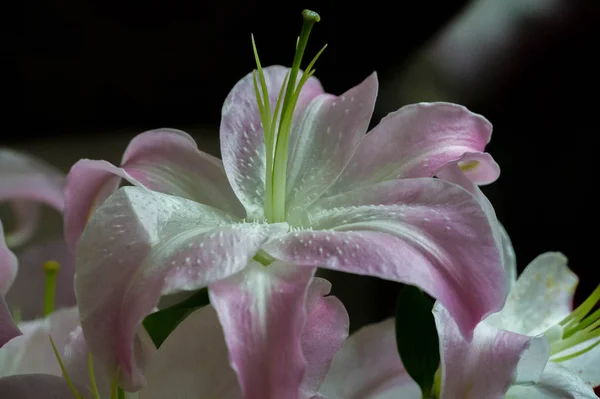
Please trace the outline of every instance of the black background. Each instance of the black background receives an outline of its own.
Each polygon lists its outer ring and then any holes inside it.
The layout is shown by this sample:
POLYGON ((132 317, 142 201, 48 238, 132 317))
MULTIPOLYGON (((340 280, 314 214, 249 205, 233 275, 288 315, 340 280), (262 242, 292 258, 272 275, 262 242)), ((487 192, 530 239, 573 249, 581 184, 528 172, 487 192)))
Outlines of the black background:
MULTIPOLYGON (((2 57, 8 70, 4 77, 4 128, 0 144, 27 149, 29 143, 47 140, 68 144, 100 138, 102 142, 114 141, 123 129, 136 131, 165 126, 180 128, 207 127, 205 136, 195 138, 201 143, 216 141, 222 101, 235 82, 254 67, 249 34, 254 32, 263 64, 290 64, 303 8, 318 10, 323 20, 314 28, 307 54, 314 54, 325 42, 330 45, 317 64, 317 75, 328 92, 339 94, 356 84, 375 69, 383 82, 391 80, 418 55, 418 50, 466 5, 461 1, 393 1, 344 2, 186 1, 118 1, 51 0, 25 2, 15 16, 4 14, 6 47, 2 57)), ((476 81, 480 90, 461 96, 462 103, 487 117, 494 125, 494 136, 488 148, 503 169, 500 180, 485 189, 514 242, 520 269, 543 251, 560 250, 569 257, 571 267, 582 277, 578 298, 591 292, 599 280, 597 253, 598 220, 595 181, 598 127, 598 39, 600 16, 597 4, 572 1, 568 11, 558 16, 558 23, 524 25, 506 57, 501 56, 503 73, 476 81)), ((375 307, 369 318, 378 319, 392 309, 396 285, 371 281, 371 289, 378 289, 378 302, 390 305, 375 307)), ((382 86, 380 90, 388 101, 378 101, 375 120, 405 104, 382 86)), ((359 303, 369 298, 354 298, 352 288, 339 294, 349 302, 359 303)))

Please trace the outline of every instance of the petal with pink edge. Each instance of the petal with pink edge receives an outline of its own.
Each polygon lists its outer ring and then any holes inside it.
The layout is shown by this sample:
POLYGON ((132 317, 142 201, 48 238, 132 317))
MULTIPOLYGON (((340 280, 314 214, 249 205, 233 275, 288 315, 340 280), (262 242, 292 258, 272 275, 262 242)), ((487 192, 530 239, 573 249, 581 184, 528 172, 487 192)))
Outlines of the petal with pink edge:
POLYGON ((508 392, 506 397, 509 399, 560 399, 564 398, 579 399, 596 399, 598 398, 591 387, 579 376, 571 372, 562 366, 549 362, 546 366, 540 380, 537 384, 529 386, 513 386, 508 392))
POLYGON ((23 251, 18 253, 19 271, 13 284, 5 298, 11 309, 17 309, 23 320, 29 320, 43 316, 46 278, 43 268, 44 262, 51 260, 57 261, 61 265, 57 276, 55 298, 55 308, 59 309, 74 306, 76 302, 73 284, 75 268, 75 261, 74 256, 68 248, 63 238, 59 238, 30 246, 23 251))
POLYGON ((302 350, 307 363, 306 371, 303 378, 301 390, 305 397, 309 397, 318 391, 326 376, 334 357, 342 347, 348 335, 349 325, 349 317, 344 306, 340 300, 333 296, 327 296, 331 289, 331 283, 325 279, 316 277, 310 285, 306 301, 307 320, 302 335, 302 350))
POLYGON ((350 399, 377 398, 421 398, 421 391, 419 387, 410 377, 404 369, 396 348, 394 320, 388 319, 382 322, 370 325, 362 328, 350 336, 339 353, 335 357, 325 381, 321 387, 320 393, 327 397, 350 399))
MULTIPOLYGON (((264 135, 256 98, 252 74, 250 73, 240 80, 229 93, 223 105, 220 129, 221 150, 224 167, 231 185, 237 196, 244 206, 250 219, 257 220, 264 218, 264 197, 266 166, 264 135)), ((281 66, 272 66, 263 68, 271 109, 274 110, 280 90, 289 69, 281 66)), ((294 121, 300 120, 310 100, 324 91, 316 78, 310 78, 303 87, 294 112, 294 121)))
POLYGON ((296 121, 290 138, 287 177, 287 208, 291 213, 296 209, 303 209, 316 199, 334 182, 345 167, 366 133, 374 109, 378 88, 377 74, 373 73, 360 84, 338 97, 328 94, 323 94, 314 98, 302 116, 296 121))
POLYGON ((6 241, 11 247, 20 245, 30 238, 37 225, 39 215, 37 202, 44 203, 62 212, 64 205, 64 197, 63 190, 65 182, 64 174, 45 162, 31 155, 4 148, 0 150, 0 202, 11 201, 15 207, 17 225, 14 231, 7 234, 6 241))
POLYGON ((531 336, 541 334, 551 327, 557 324, 570 313, 575 289, 579 278, 567 267, 567 259, 563 254, 556 252, 547 252, 535 258, 523 271, 510 292, 505 305, 501 312, 491 316, 488 321, 500 328, 531 336))
POLYGON ((313 277, 315 268, 300 268, 277 262, 266 267, 254 261, 246 270, 223 281, 213 284, 209 288, 211 303, 217 311, 229 350, 230 362, 238 377, 244 398, 271 398, 301 399, 300 388, 307 365, 303 352, 301 337, 307 318, 305 304, 308 287, 313 277))
POLYGON ((420 178, 385 182, 319 201, 307 213, 304 226, 310 226, 314 231, 295 232, 267 243, 263 249, 276 258, 296 265, 318 266, 363 275, 368 275, 418 286, 442 302, 458 321, 464 334, 468 337, 479 321, 492 312, 500 310, 505 298, 504 281, 499 244, 495 239, 488 218, 477 201, 470 193, 458 186, 439 179, 420 178))
POLYGON ((241 397, 241 393, 236 374, 229 364, 228 352, 216 312, 212 306, 206 306, 189 315, 173 332, 165 341, 150 362, 146 373, 148 384, 139 394, 140 399, 190 398, 206 398, 237 399, 241 397))
MULTIPOLYGON (((483 151, 491 136, 492 126, 484 117, 473 113, 462 106, 446 103, 419 103, 405 106, 387 116, 366 136, 330 193, 335 194, 382 181, 402 178, 425 177, 432 177, 439 168, 449 162, 458 161, 467 153, 478 153, 483 151)), ((497 165, 489 155, 470 155, 465 158, 463 168, 474 181, 479 184, 492 182, 498 177, 499 169, 497 165)))
POLYGON ((22 323, 20 327, 24 334, 11 340, 0 349, 0 376, 37 373, 50 374, 60 376, 61 372, 60 368, 50 343, 49 336, 51 336, 59 350, 64 347, 70 334, 77 326, 79 321, 77 308, 70 308, 57 311, 46 318, 22 323))
POLYGON ((132 345, 137 329, 144 317, 153 311, 162 295, 201 288, 242 270, 270 235, 287 231, 287 224, 236 223, 229 216, 214 208, 185 199, 135 187, 123 187, 98 208, 88 223, 78 247, 75 289, 80 309, 83 332, 93 355, 109 369, 119 369, 121 386, 128 390, 139 389, 144 383, 142 371, 143 359, 136 359, 132 345))
POLYGON ((18 375, 0 378, 0 397, 5 398, 34 399, 61 399, 72 398, 73 395, 66 381, 61 377, 43 374, 30 374, 26 375, 18 375))
POLYGON ((91 212, 116 190, 122 178, 135 185, 144 186, 153 190, 186 198, 218 208, 239 217, 244 217, 244 211, 228 183, 221 161, 216 158, 198 150, 196 143, 187 133, 173 129, 158 129, 142 133, 133 138, 124 153, 121 168, 116 167, 104 161, 81 160, 70 171, 66 189, 67 213, 65 217, 67 240, 72 249, 79 237, 91 212))
POLYGON ((549 347, 546 337, 534 338, 504 330, 498 329, 484 322, 480 323, 475 330, 471 342, 467 341, 460 332, 456 323, 445 309, 438 303, 433 310, 440 340, 440 351, 442 374, 441 396, 447 398, 502 398, 513 383, 518 382, 531 384, 537 381, 541 375, 549 356, 549 347))

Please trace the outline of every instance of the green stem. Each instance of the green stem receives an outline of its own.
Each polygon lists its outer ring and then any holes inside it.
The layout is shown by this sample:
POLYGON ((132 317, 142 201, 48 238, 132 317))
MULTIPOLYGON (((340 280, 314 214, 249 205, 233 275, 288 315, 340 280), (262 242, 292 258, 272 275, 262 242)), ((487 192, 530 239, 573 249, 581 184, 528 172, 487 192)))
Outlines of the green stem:
POLYGON ((58 272, 60 268, 59 262, 54 261, 48 261, 44 263, 43 267, 46 279, 45 280, 44 312, 44 316, 48 316, 54 312, 55 304, 56 281, 58 272))

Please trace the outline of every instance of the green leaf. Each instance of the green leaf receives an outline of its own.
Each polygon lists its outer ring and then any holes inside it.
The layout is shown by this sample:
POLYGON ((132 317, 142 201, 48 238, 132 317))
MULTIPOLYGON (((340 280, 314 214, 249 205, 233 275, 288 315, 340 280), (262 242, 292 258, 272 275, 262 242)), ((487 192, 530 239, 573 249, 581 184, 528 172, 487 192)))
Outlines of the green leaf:
POLYGON ((434 383, 434 376, 440 364, 439 340, 432 311, 434 301, 417 287, 407 285, 400 292, 397 303, 396 318, 396 341, 399 354, 406 371, 421 388, 424 398, 430 397, 434 383))
POLYGON ((143 324, 157 348, 161 345, 175 328, 190 314, 197 309, 208 305, 210 302, 208 294, 208 290, 204 288, 182 302, 149 315, 144 319, 143 324))

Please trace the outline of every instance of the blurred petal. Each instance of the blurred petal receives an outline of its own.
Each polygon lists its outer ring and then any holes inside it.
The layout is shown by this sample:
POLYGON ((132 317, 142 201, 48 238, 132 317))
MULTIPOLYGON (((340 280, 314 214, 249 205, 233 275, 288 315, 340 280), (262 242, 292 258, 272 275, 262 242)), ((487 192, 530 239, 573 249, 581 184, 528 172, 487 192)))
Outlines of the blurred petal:
MULTIPOLYGON (((492 126, 484 117, 471 112, 463 106, 446 103, 421 103, 408 105, 385 117, 364 139, 339 179, 331 190, 331 194, 343 192, 383 181, 403 178, 426 177, 433 177, 438 169, 449 162, 458 161, 467 153, 478 153, 483 151, 491 136, 492 126)), ((489 155, 478 156, 467 157, 464 161, 478 161, 469 163, 469 177, 474 178, 476 183, 490 183, 498 177, 499 168, 489 155)))
POLYGON ((502 240, 503 256, 506 284, 507 294, 511 291, 516 281, 517 277, 517 268, 516 255, 510 238, 507 232, 503 226, 498 223, 500 230, 502 240))
POLYGON ((12 247, 18 247, 30 240, 34 234, 37 228, 41 210, 40 205, 38 202, 30 200, 21 200, 17 201, 12 201, 11 206, 15 221, 15 225, 5 237, 7 246, 12 247))
POLYGON ((244 398, 277 398, 300 399, 300 388, 307 364, 303 354, 301 335, 307 320, 305 302, 308 288, 313 276, 314 268, 298 268, 278 262, 273 263, 266 267, 254 261, 250 266, 240 273, 209 287, 211 303, 217 311, 222 326, 229 351, 231 365, 237 374, 244 398))
POLYGON ((552 362, 549 362, 544 370, 540 380, 537 384, 529 386, 513 386, 508 392, 507 398, 516 399, 560 399, 564 398, 579 399, 594 399, 598 398, 591 387, 585 383, 583 379, 563 367, 552 362))
POLYGON ((377 74, 373 73, 361 83, 339 97, 327 94, 323 94, 313 99, 301 119, 296 122, 290 139, 289 150, 287 185, 287 207, 292 213, 296 209, 304 209, 321 195, 335 180, 346 166, 367 131, 375 104, 378 88, 377 74))
POLYGON ((597 344, 596 346, 584 353, 567 360, 559 362, 560 365, 568 369, 573 373, 576 374, 592 387, 596 387, 600 386, 600 344, 598 344, 600 337, 579 344, 566 351, 560 352, 556 357, 566 356, 572 353, 576 353, 587 348, 591 345, 597 344))
POLYGON ((419 387, 410 377, 404 369, 396 348, 394 320, 390 318, 382 322, 364 327, 351 335, 335 358, 320 391, 325 397, 352 399, 377 398, 392 398, 421 399, 421 391, 419 387))
POLYGON ((136 330, 145 316, 152 312, 161 295, 199 289, 242 270, 270 235, 288 230, 286 224, 235 223, 231 218, 216 209, 181 198, 135 187, 123 187, 98 208, 89 222, 78 246, 75 288, 80 309, 83 332, 93 355, 109 369, 119 369, 122 388, 129 390, 139 389, 144 383, 142 372, 143 360, 135 357, 132 346, 136 330))
POLYGON ((43 317, 45 285, 46 278, 43 269, 44 262, 51 260, 57 261, 60 265, 56 283, 55 305, 57 309, 75 306, 76 302, 73 284, 75 268, 75 259, 62 237, 60 238, 29 246, 22 252, 18 253, 19 265, 19 270, 16 280, 7 294, 6 299, 11 309, 18 309, 23 321, 43 317))
MULTIPOLYGON (((64 174, 45 162, 31 155, 0 147, 0 202, 7 201, 21 202, 25 200, 30 200, 46 204, 62 212, 64 205, 64 197, 63 190, 65 182, 64 174)), ((33 218, 34 212, 27 218, 17 218, 26 224, 17 228, 18 235, 8 239, 12 245, 17 245, 29 237, 27 232, 32 230, 33 225, 37 222, 37 218, 33 218)))
POLYGON ((0 354, 3 349, 4 345, 12 339, 20 335, 21 333, 14 321, 3 296, 0 294, 0 354))
POLYGON ((229 364, 228 354, 221 327, 213 306, 206 306, 189 315, 173 332, 165 341, 150 362, 146 373, 148 384, 139 394, 139 399, 161 399, 168 398, 191 399, 204 398, 237 399, 242 396, 236 375, 229 364))
POLYGON ((16 277, 18 268, 18 262, 16 257, 12 251, 7 247, 5 239, 3 226, 0 219, 0 296, 3 297, 11 287, 16 277))
POLYGON ((474 332, 472 342, 467 341, 460 332, 456 323, 445 309, 438 303, 434 308, 434 314, 440 338, 440 349, 442 373, 442 385, 441 390, 443 398, 461 398, 465 397, 480 398, 502 398, 513 382, 531 383, 536 382, 544 368, 549 356, 549 347, 545 337, 533 338, 508 331, 498 329, 484 322, 479 324, 474 332))
POLYGON ((267 243, 264 249, 274 257, 293 264, 321 267, 363 275, 368 275, 418 286, 442 302, 458 321, 461 331, 468 336, 479 321, 492 312, 500 310, 505 297, 504 282, 499 243, 495 239, 488 218, 477 201, 470 193, 458 186, 439 179, 422 178, 389 181, 318 201, 308 212, 304 226, 311 226, 315 231, 295 232, 267 243))
MULTIPOLYGON (((264 196, 266 165, 264 134, 254 88, 252 72, 243 78, 232 88, 223 105, 220 129, 221 150, 224 167, 231 185, 237 196, 246 209, 248 217, 253 220, 263 219, 264 213, 264 196)), ((263 69, 271 108, 273 112, 277 101, 277 97, 289 69, 281 66, 271 66, 263 69)), ((312 78, 307 81, 302 90, 294 114, 294 121, 300 120, 310 100, 323 92, 319 82, 316 78, 312 78)))
POLYGON ((37 399, 63 399, 72 398, 73 395, 67 383, 62 377, 43 374, 31 374, 27 375, 18 375, 0 378, 0 398, 37 399))
POLYGON ((303 379, 301 391, 308 397, 318 391, 327 374, 334 357, 338 353, 348 336, 349 324, 349 318, 345 308, 341 301, 333 296, 327 296, 331 289, 331 283, 323 278, 314 278, 309 288, 306 301, 307 320, 302 335, 302 349, 307 365, 306 371, 303 379))
POLYGON ((500 328, 527 335, 533 336, 544 333, 547 329, 557 324, 571 312, 573 296, 578 280, 577 276, 567 268, 567 258, 559 252, 547 252, 534 259, 523 271, 513 287, 501 312, 490 317, 488 321, 500 328))
POLYGON ((57 311, 45 319, 40 319, 33 321, 25 322, 20 325, 23 335, 14 338, 0 349, 0 376, 4 376, 20 374, 31 374, 40 373, 61 376, 61 371, 48 337, 51 336, 59 350, 65 346, 70 334, 78 325, 78 313, 76 307, 57 311))

